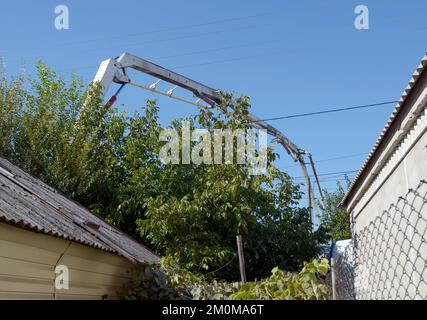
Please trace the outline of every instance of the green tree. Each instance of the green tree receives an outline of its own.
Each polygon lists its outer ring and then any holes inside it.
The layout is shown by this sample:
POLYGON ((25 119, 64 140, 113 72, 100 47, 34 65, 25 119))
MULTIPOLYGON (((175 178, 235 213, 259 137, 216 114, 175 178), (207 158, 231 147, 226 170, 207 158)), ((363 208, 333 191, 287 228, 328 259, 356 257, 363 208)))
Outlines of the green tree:
MULTIPOLYGON (((319 203, 322 212, 321 223, 322 227, 325 228, 329 235, 330 239, 335 241, 348 239, 351 238, 350 220, 349 215, 346 210, 340 207, 340 204, 345 195, 345 190, 341 183, 338 181, 336 191, 330 192, 326 190, 323 190, 324 196, 324 204, 319 203)), ((350 183, 350 181, 346 177, 347 183, 347 189, 350 183)))
POLYGON ((131 118, 113 108, 105 112, 98 85, 86 87, 80 79, 72 78, 68 84, 42 63, 37 64, 38 78, 31 80, 20 77, 8 81, 4 75, 0 73, 0 131, 2 135, 0 142, 0 152, 16 164, 92 210, 131 235, 138 237, 135 221, 144 215, 146 199, 155 195, 158 173, 161 169, 157 160, 157 141, 160 128, 157 119, 158 109, 153 101, 148 101, 141 115, 136 112, 131 118))
MULTIPOLYGON (((321 231, 313 231, 307 210, 298 207, 298 201, 301 197, 299 186, 293 184, 290 176, 274 167, 273 162, 277 156, 270 148, 268 155, 268 171, 266 175, 251 175, 248 165, 177 165, 169 166, 161 173, 162 188, 168 186, 158 197, 150 199, 147 203, 148 210, 145 217, 138 220, 141 232, 155 247, 161 253, 172 256, 184 267, 196 273, 211 273, 216 277, 232 280, 238 279, 238 266, 236 256, 236 235, 243 235, 247 265, 247 273, 250 278, 260 278, 267 275, 275 265, 294 271, 317 254, 319 243, 325 241, 321 231)), ((234 98, 226 94, 220 107, 227 112, 223 115, 204 110, 195 119, 203 128, 216 129, 225 129, 250 128, 246 115, 250 106, 248 97, 234 98)))
MULTIPOLYGON (((10 80, 0 73, 0 152, 15 163, 103 217, 127 233, 152 246, 159 254, 174 257, 180 265, 196 273, 208 273, 211 277, 238 280, 235 237, 238 233, 243 236, 249 278, 263 278, 275 266, 289 270, 295 270, 314 257, 320 243, 324 241, 323 232, 313 231, 309 223, 307 210, 297 205, 302 193, 288 175, 274 167, 273 163, 277 156, 270 148, 268 154, 269 168, 266 175, 250 176, 248 165, 163 165, 159 159, 159 137, 161 129, 158 119, 158 108, 155 102, 149 100, 141 112, 128 116, 114 108, 105 111, 97 84, 86 87, 77 77, 65 82, 43 64, 38 63, 38 79, 30 80, 20 77, 10 80)), ((225 114, 202 110, 192 121, 194 126, 212 129, 226 128, 231 129, 250 127, 246 116, 250 105, 247 96, 236 99, 227 94, 222 104, 225 114)), ((170 125, 179 129, 179 122, 175 121, 170 125)))

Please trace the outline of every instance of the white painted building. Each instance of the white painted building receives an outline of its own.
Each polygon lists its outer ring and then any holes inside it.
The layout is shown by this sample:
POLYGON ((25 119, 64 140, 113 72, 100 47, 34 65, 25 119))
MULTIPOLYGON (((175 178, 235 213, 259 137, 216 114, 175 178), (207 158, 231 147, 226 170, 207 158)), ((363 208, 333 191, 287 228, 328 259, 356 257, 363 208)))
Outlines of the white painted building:
POLYGON ((342 203, 351 216, 356 265, 355 276, 355 295, 357 299, 427 299, 427 116, 426 112, 427 94, 427 53, 410 80, 408 85, 364 164, 351 185, 342 203))

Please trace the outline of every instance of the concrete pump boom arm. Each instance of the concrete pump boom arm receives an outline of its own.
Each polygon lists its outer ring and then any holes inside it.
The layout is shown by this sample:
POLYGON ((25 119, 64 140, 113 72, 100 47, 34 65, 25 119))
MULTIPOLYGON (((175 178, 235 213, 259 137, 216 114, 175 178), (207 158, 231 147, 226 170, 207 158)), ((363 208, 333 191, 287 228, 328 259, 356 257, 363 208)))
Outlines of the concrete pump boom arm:
MULTIPOLYGON (((102 92, 104 96, 113 82, 121 84, 130 84, 168 96, 172 98, 187 102, 199 106, 199 104, 173 95, 173 91, 177 86, 189 91, 212 107, 217 106, 221 103, 221 91, 209 87, 191 79, 153 63, 128 53, 123 53, 119 57, 102 61, 93 82, 100 82, 102 86, 102 92), (149 86, 140 85, 133 82, 128 76, 126 71, 128 67, 159 79, 159 81, 149 86), (156 89, 156 85, 161 80, 167 82, 175 86, 175 88, 167 92, 163 92, 156 89)), ((276 141, 282 145, 295 162, 299 163, 305 178, 307 186, 307 194, 310 211, 312 206, 312 190, 310 178, 305 162, 304 155, 309 157, 322 200, 323 196, 317 179, 317 175, 311 155, 306 151, 301 149, 276 128, 249 113, 248 117, 253 126, 266 130, 276 141)), ((116 94, 108 101, 108 107, 112 105, 116 99, 116 94)))
MULTIPOLYGON (((126 68, 131 68, 147 74, 192 92, 197 97, 203 100, 212 106, 221 104, 221 99, 220 90, 216 90, 179 74, 164 68, 158 65, 128 53, 124 53, 115 59, 108 59, 102 62, 94 79, 94 82, 99 81, 102 85, 104 96, 113 82, 123 84, 132 82, 126 72, 126 68)), ((272 126, 249 113, 248 117, 254 126, 264 129, 280 143, 284 146, 287 151, 292 157, 294 161, 298 161, 300 155, 302 150, 300 149, 279 131, 272 126)))

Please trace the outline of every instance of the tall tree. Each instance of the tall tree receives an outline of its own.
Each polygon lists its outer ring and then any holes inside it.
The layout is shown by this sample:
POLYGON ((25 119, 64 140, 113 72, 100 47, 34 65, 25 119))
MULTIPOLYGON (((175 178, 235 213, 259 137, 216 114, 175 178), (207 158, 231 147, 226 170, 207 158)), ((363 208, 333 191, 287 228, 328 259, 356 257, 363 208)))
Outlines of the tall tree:
MULTIPOLYGON (((21 77, 10 81, 0 74, 0 152, 18 165, 86 206, 126 232, 152 246, 160 254, 174 257, 183 267, 195 272, 209 274, 213 277, 234 280, 238 279, 235 237, 238 233, 243 236, 249 277, 258 278, 268 274, 273 266, 289 269, 297 269, 316 254, 319 243, 325 240, 321 231, 313 232, 308 220, 308 211, 298 206, 301 193, 288 174, 275 168, 273 163, 277 156, 270 148, 268 155, 268 170, 266 175, 251 176, 248 165, 165 165, 161 163, 159 135, 162 129, 158 120, 158 108, 155 102, 149 100, 141 112, 129 117, 113 108, 105 112, 98 85, 85 86, 78 78, 65 82, 41 62, 37 66, 39 78, 29 81, 21 77)), ((249 128, 246 115, 250 106, 247 96, 235 99, 230 95, 225 95, 221 107, 227 112, 216 114, 209 110, 202 110, 192 121, 193 125, 211 130, 249 128)), ((174 121, 171 126, 180 130, 180 121, 174 121)))
MULTIPOLYGON (((324 240, 323 228, 313 232, 307 210, 298 207, 298 201, 301 197, 299 186, 293 184, 289 175, 277 169, 273 164, 277 156, 270 148, 268 154, 268 170, 266 175, 250 175, 249 165, 178 165, 168 166, 162 173, 162 187, 169 186, 159 196, 148 201, 146 217, 138 221, 141 233, 149 239, 160 252, 174 257, 181 265, 195 272, 212 274, 217 277, 233 280, 238 280, 238 265, 236 257, 236 235, 243 235, 248 275, 251 278, 266 276, 275 265, 293 271, 317 254, 318 245, 324 240)), ((230 95, 226 95, 220 108, 226 111, 225 115, 202 111, 196 118, 197 124, 211 131, 217 129, 248 129, 250 125, 246 116, 250 106, 248 97, 234 98, 230 95)))

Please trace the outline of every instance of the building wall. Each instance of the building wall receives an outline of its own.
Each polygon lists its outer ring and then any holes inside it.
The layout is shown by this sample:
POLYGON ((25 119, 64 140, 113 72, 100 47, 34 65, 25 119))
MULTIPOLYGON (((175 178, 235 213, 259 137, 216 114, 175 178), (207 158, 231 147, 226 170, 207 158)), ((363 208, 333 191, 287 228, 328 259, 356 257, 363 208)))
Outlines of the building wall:
POLYGON ((402 122, 401 128, 391 140, 389 147, 399 138, 399 142, 395 147, 383 150, 384 156, 377 164, 381 169, 372 183, 360 194, 357 202, 353 200, 351 213, 354 238, 356 263, 355 282, 356 298, 363 299, 427 299, 427 117, 426 112, 427 88, 425 83, 420 87, 419 94, 413 100, 412 110, 418 111, 408 116, 416 116, 415 121, 411 121, 409 128, 405 128, 406 118, 402 122))
POLYGON ((0 299, 119 299, 117 292, 129 283, 131 278, 128 270, 136 266, 126 259, 107 252, 51 236, 28 231, 11 225, 0 223, 0 299), (56 265, 66 265, 69 270, 69 290, 56 290, 54 285, 55 279, 55 269, 56 265))

